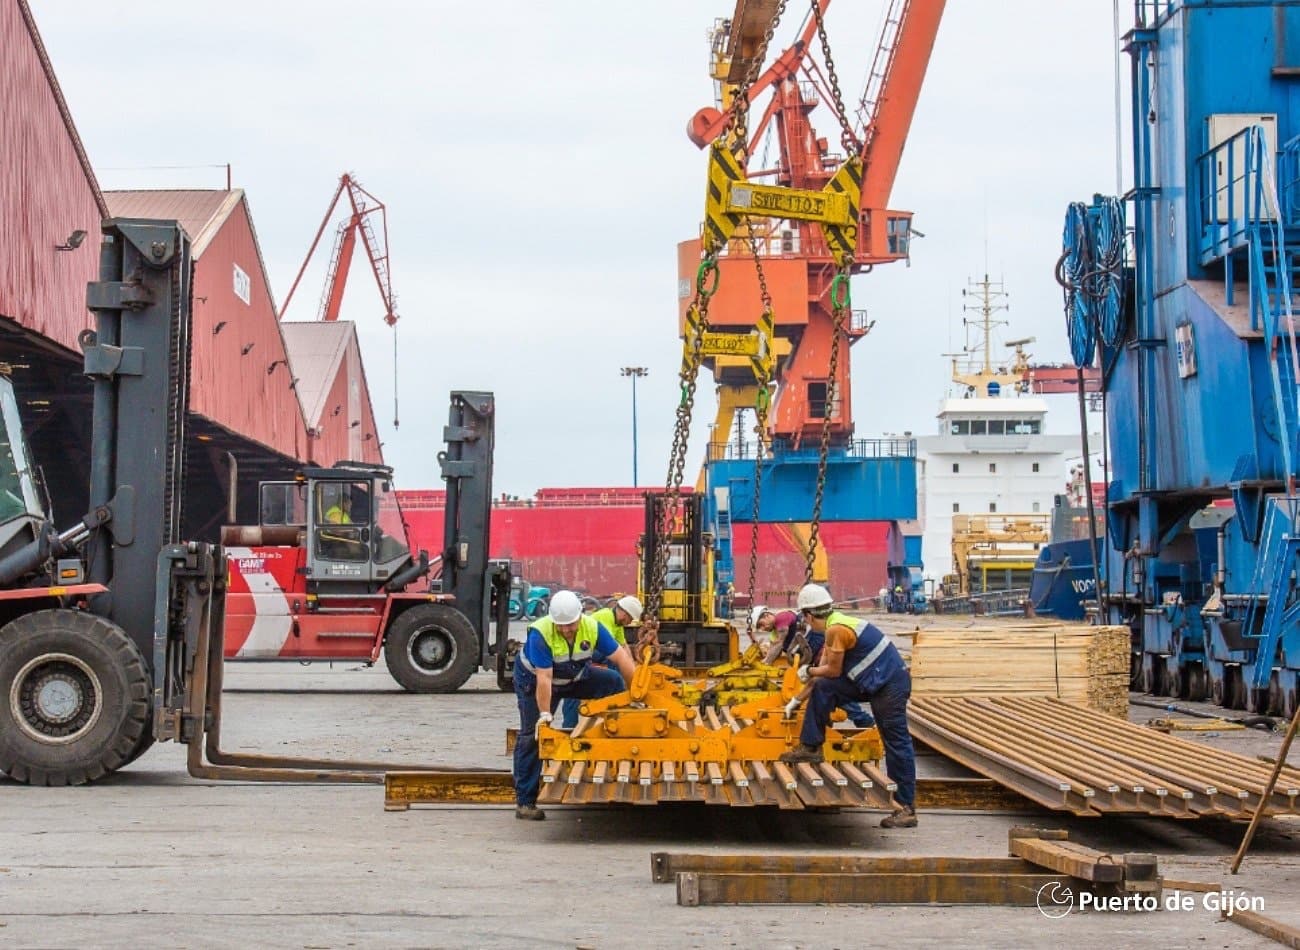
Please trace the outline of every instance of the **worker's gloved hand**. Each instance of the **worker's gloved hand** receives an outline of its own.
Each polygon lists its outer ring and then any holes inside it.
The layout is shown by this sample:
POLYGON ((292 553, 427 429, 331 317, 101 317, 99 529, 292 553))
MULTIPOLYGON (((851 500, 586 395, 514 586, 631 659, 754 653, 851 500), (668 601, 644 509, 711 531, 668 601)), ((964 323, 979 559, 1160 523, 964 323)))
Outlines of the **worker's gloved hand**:
POLYGON ((542 712, 539 715, 534 734, 535 741, 540 739, 540 730, 543 724, 550 725, 553 720, 553 714, 549 712, 542 712))
POLYGON ((797 674, 798 678, 801 683, 807 683, 810 678, 810 664, 804 664, 798 667, 797 674))
POLYGON ((796 696, 789 701, 784 707, 784 715, 786 719, 793 718, 798 709, 801 704, 800 698, 796 696))

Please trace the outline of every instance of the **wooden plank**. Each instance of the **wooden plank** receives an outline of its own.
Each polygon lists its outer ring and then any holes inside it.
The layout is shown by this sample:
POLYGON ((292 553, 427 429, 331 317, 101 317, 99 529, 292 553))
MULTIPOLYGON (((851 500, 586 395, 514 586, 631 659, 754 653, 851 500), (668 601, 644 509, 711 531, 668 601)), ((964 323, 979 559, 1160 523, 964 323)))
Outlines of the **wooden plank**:
POLYGON ((1221 920, 1227 920, 1272 940, 1284 946, 1300 950, 1300 929, 1260 913, 1247 910, 1233 910, 1230 915, 1226 909, 1221 912, 1221 920))
POLYGON ((677 902, 680 906, 707 906, 745 904, 967 904, 1035 906, 1038 891, 1047 886, 1070 887, 1079 884, 1068 876, 1056 874, 910 873, 846 873, 836 874, 679 872, 676 876, 677 902))
POLYGON ((1069 841, 1052 841, 1027 837, 1012 837, 1009 844, 1010 853, 1049 870, 1091 882, 1106 883, 1116 883, 1124 879, 1123 866, 1115 861, 1112 856, 1069 841))
POLYGON ((1033 864, 1016 858, 963 857, 869 856, 858 854, 731 854, 672 852, 651 852, 652 881, 670 884, 679 872, 742 873, 864 874, 868 873, 943 874, 1032 874, 1041 872, 1033 864))

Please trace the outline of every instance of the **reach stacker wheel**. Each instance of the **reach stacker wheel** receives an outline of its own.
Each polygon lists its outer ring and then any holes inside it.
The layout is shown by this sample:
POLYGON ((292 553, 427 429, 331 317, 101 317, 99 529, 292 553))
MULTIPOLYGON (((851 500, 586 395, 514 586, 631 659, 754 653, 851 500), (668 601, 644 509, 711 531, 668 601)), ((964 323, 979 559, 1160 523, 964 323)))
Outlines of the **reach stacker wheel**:
POLYGON ((405 611, 392 623, 385 639, 384 652, 389 671, 397 682, 409 691, 419 693, 441 693, 454 692, 468 680, 478 666, 479 652, 478 636, 468 618, 454 607, 440 604, 421 604, 405 611))
POLYGON ((39 611, 19 617, 0 628, 0 770, 16 781, 43 786, 79 785, 96 780, 126 764, 149 747, 150 682, 145 661, 135 644, 120 628, 106 620, 81 611, 56 609, 39 611))

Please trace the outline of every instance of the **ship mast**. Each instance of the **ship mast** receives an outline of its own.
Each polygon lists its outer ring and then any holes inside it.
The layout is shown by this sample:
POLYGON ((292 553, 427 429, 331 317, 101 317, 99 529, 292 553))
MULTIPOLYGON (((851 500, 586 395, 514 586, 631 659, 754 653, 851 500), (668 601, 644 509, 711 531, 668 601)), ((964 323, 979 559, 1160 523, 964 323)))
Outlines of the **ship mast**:
POLYGON ((1033 337, 1007 342, 1007 346, 1015 346, 1014 358, 1009 365, 994 367, 992 354, 993 342, 992 335, 995 328, 1009 325, 1007 320, 995 318, 995 314, 1009 310, 1008 294, 1002 281, 992 281, 986 273, 981 281, 971 281, 969 289, 962 289, 962 295, 973 302, 963 303, 963 311, 979 314, 976 321, 962 319, 967 333, 967 342, 961 354, 950 354, 952 361, 952 380, 965 388, 965 396, 997 396, 1007 390, 1024 391, 1029 367, 1029 356, 1024 350, 1025 345, 1034 341, 1033 337), (969 341, 972 328, 979 337, 973 347, 969 341))

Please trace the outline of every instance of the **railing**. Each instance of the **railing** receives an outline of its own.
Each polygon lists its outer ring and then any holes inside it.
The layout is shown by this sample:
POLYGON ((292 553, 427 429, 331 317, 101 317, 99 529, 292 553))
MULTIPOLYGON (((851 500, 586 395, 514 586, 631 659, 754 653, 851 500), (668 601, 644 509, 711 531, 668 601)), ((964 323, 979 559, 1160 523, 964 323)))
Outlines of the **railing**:
POLYGON ((1266 171, 1271 172, 1266 141, 1260 126, 1250 126, 1199 156, 1197 161, 1200 189, 1198 197, 1200 229, 1200 250, 1203 263, 1219 259, 1247 245, 1261 222, 1275 216, 1275 205, 1271 203, 1264 186, 1266 171))
POLYGON ((1170 15, 1178 5, 1178 0, 1135 0, 1135 23, 1138 27, 1153 28, 1157 26, 1160 20, 1170 15))
MULTIPOLYGON (((915 439, 905 438, 874 439, 854 440, 841 447, 831 447, 830 456, 832 461, 838 458, 862 459, 871 458, 915 458, 917 450, 915 439)), ((743 442, 709 443, 707 458, 709 462, 721 461, 752 460, 760 450, 759 442, 747 440, 743 442)), ((777 440, 766 447, 766 457, 792 461, 816 460, 819 451, 815 444, 796 449, 784 440, 777 440)))
POLYGON ((1282 219, 1287 226, 1300 226, 1300 135, 1285 143, 1282 147, 1279 162, 1279 172, 1278 177, 1280 204, 1282 219))

